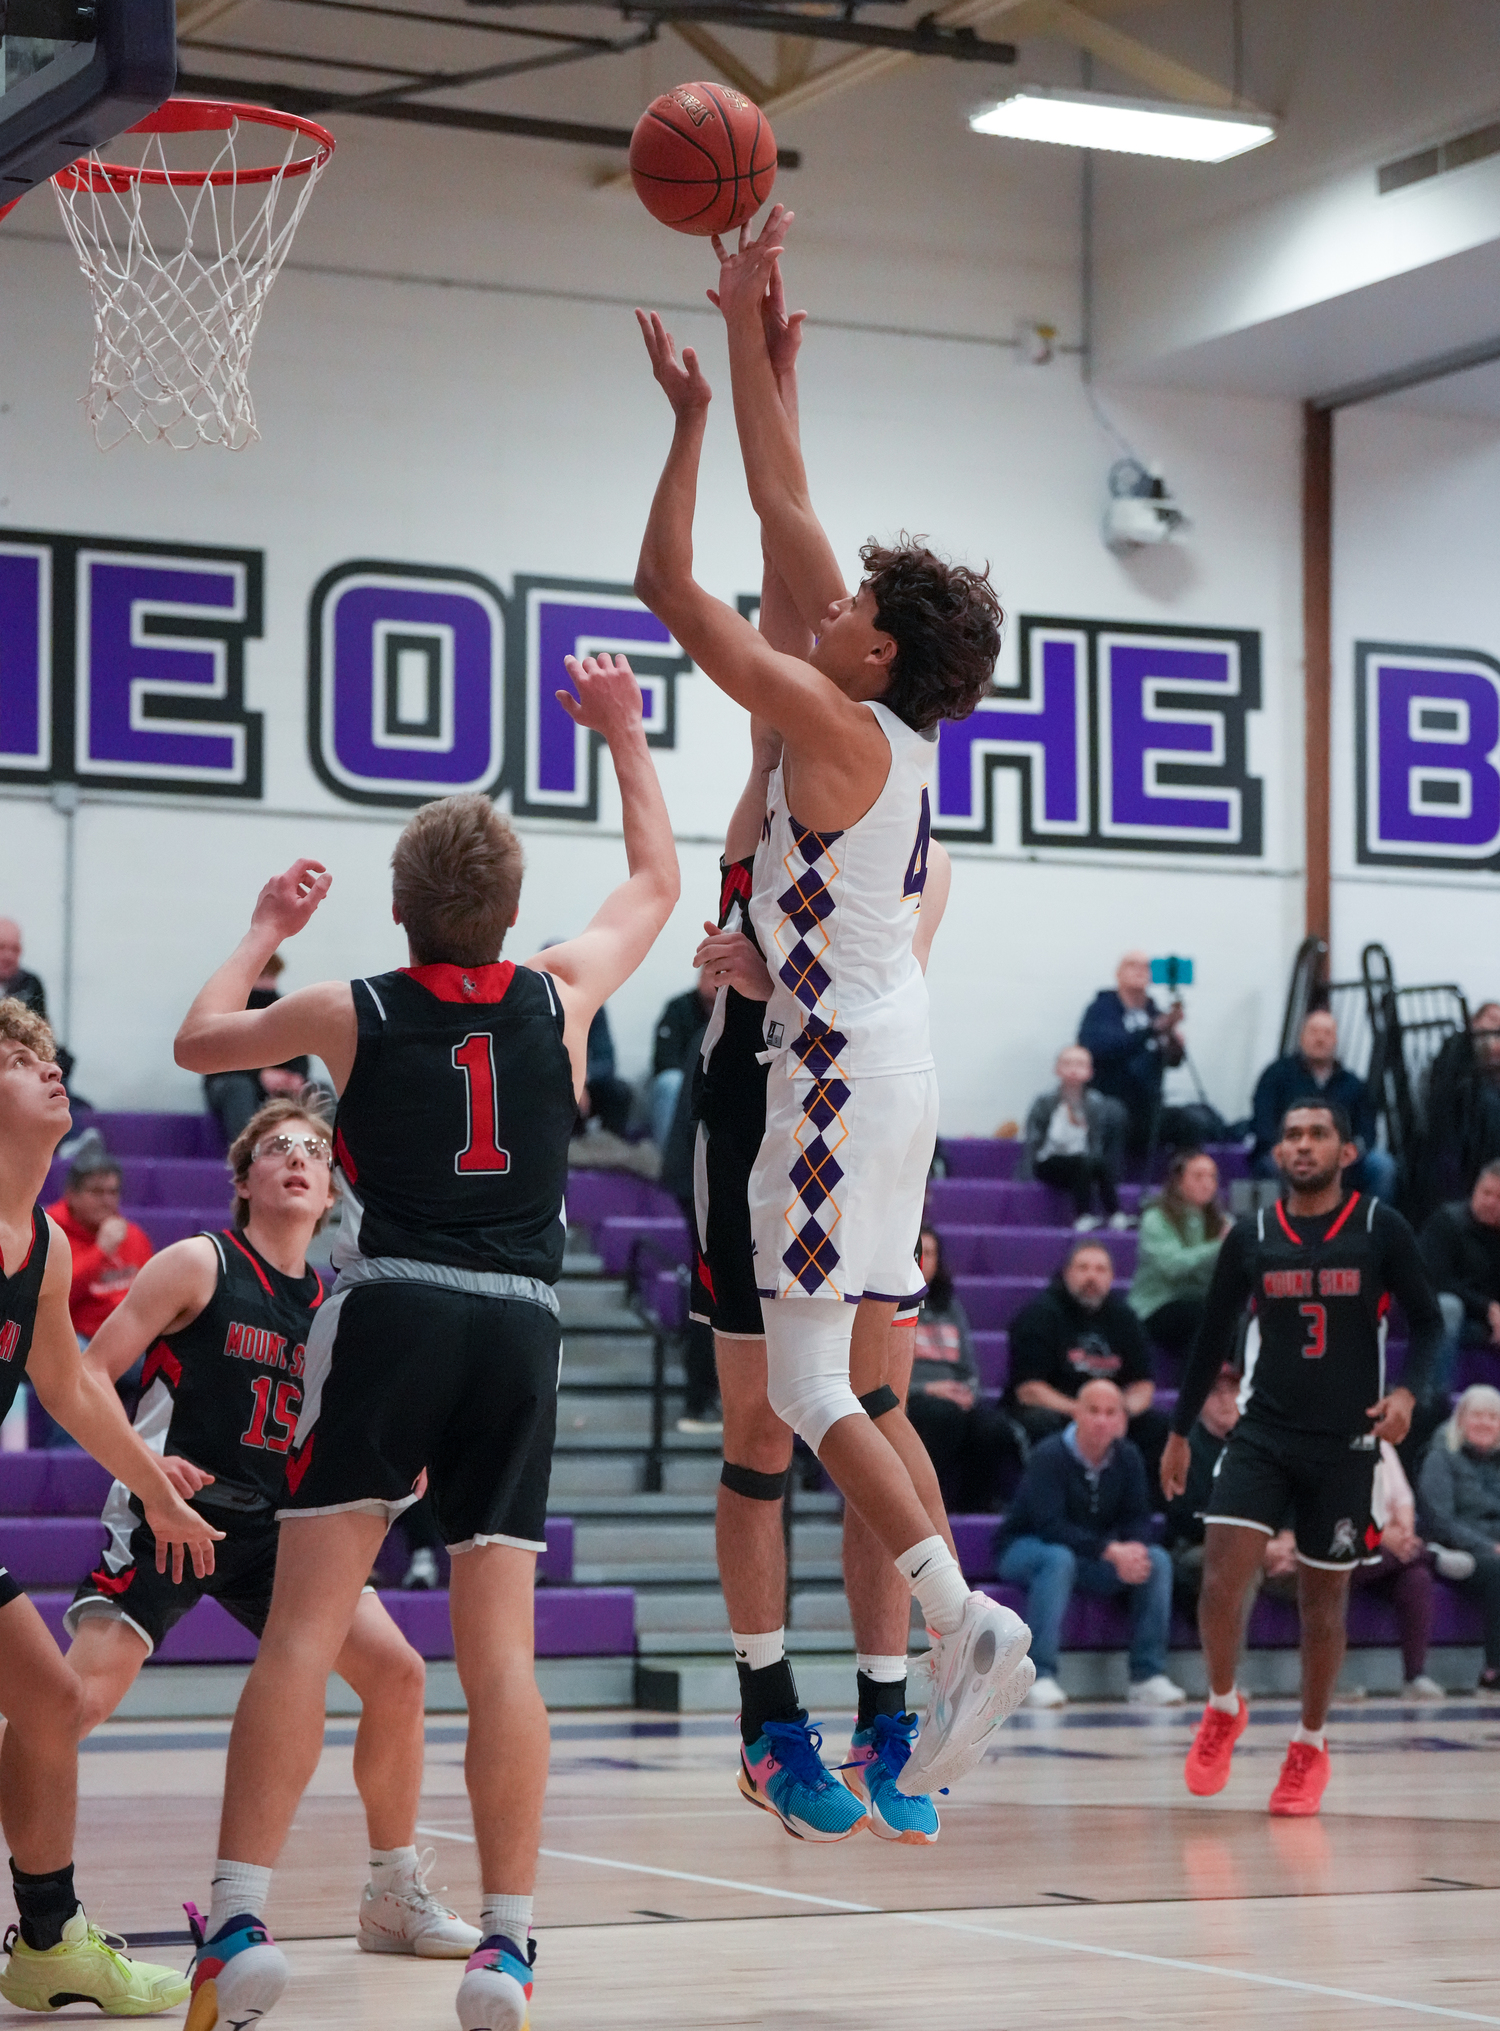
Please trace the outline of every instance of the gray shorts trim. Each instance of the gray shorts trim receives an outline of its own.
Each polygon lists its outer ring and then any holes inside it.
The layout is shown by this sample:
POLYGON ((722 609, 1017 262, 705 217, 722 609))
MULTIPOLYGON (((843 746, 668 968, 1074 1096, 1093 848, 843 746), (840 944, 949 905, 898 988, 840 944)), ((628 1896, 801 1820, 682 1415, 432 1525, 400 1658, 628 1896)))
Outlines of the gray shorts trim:
POLYGON ((72 1639, 77 1637, 81 1623, 86 1620, 106 1620, 123 1624, 139 1637, 145 1646, 147 1660, 154 1654, 154 1644, 147 1632, 117 1603, 99 1595, 81 1597, 70 1604, 63 1617, 63 1625, 66 1632, 72 1639))
POLYGON ((480 1547, 491 1545, 505 1546, 539 1554, 547 1549, 545 1541, 526 1540, 516 1536, 498 1533, 494 1534, 479 1534, 458 1543, 449 1544, 445 1547, 451 1556, 456 1556, 480 1547))
POLYGON ((421 1498, 413 1493, 401 1499, 363 1498, 343 1503, 314 1508, 279 1509, 275 1513, 278 1523, 314 1517, 356 1513, 382 1517, 389 1526, 405 1511, 421 1498))
POLYGON ((1223 1515, 1205 1513, 1203 1519, 1205 1524, 1213 1523, 1256 1530, 1270 1538, 1276 1534, 1269 1526, 1255 1520, 1223 1515))
POLYGON ((535 1278, 500 1272, 484 1272, 399 1258, 361 1258, 339 1270, 335 1295, 353 1287, 384 1282, 423 1284, 467 1294, 531 1302, 559 1316, 560 1306, 555 1288, 535 1278))

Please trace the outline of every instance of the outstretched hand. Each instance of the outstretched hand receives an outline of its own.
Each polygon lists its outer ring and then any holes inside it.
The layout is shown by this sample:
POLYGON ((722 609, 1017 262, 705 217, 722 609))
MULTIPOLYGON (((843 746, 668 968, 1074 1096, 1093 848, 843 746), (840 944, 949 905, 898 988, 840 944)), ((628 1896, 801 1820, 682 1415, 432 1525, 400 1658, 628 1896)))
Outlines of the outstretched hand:
POLYGON ((304 928, 331 888, 331 877, 321 863, 299 858, 286 872, 265 883, 252 914, 252 930, 274 930, 278 941, 297 934, 304 928))
POLYGON ((695 351, 686 346, 679 359, 673 339, 658 313, 636 310, 636 315, 651 362, 654 376, 666 395, 677 417, 707 408, 711 398, 711 390, 702 373, 695 351))
POLYGON ((712 238, 712 245, 720 263, 719 289, 706 292, 728 321, 751 306, 761 315, 794 215, 779 204, 773 206, 759 234, 752 237, 749 225, 741 227, 736 251, 730 253, 717 233, 712 238))
POLYGON ((607 740, 640 725, 642 714, 642 694, 627 658, 606 653, 579 658, 567 656, 564 663, 577 695, 559 690, 555 697, 576 724, 601 735, 607 740))

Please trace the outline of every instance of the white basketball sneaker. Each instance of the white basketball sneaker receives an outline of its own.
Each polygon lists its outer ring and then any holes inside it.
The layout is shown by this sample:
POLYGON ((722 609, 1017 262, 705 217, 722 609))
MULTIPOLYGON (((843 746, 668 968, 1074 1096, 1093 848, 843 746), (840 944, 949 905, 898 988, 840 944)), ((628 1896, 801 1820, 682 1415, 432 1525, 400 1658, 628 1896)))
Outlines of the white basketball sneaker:
POLYGON ((361 1903, 357 1937, 359 1947, 366 1952, 413 1955, 420 1958, 468 1959, 480 1945, 480 1929, 468 1924, 430 1892, 425 1881, 437 1855, 431 1847, 423 1853, 415 1869, 393 1888, 377 1890, 373 1882, 366 1885, 361 1903))
POLYGON ((1015 1613, 974 1590, 970 1594, 959 1630, 936 1639, 932 1653, 932 1691, 911 1756, 897 1779, 897 1788, 907 1795, 931 1794, 955 1783, 977 1763, 989 1738, 1025 1698, 1036 1676, 1028 1654, 1031 1632, 1015 1613))

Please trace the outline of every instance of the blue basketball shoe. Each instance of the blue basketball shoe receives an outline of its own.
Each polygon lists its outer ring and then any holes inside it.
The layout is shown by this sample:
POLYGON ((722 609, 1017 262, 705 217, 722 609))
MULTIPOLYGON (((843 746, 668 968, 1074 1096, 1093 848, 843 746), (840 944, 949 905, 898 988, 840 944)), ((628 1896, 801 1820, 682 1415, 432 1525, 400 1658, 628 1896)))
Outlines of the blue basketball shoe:
POLYGON ((529 2007, 533 1994, 536 1941, 518 1942, 498 1933, 483 1939, 470 1958, 457 1992, 456 2005, 461 2031, 525 2031, 530 2022, 529 2007))
POLYGON ((754 1744, 742 1745, 738 1784, 743 1796, 762 1809, 774 1813, 793 1837, 818 1842, 842 1841, 867 1825, 866 1809, 853 1792, 825 1769, 820 1757, 821 1737, 803 1714, 796 1721, 768 1721, 754 1744))
POLYGON ((868 1728, 855 1729, 848 1760, 839 1773, 850 1792, 864 1804, 871 1832, 881 1838, 914 1845, 927 1845, 937 1841, 941 1822, 931 1797, 924 1795, 907 1796, 897 1788, 897 1778, 907 1763, 919 1728, 915 1713, 897 1715, 877 1714, 868 1728))
POLYGON ((288 1965, 261 1918, 245 1913, 229 1920, 212 1938, 206 1937, 206 1920, 193 1904, 185 1906, 196 1949, 191 1971, 191 1996, 184 2031, 213 2031, 222 2024, 226 2031, 245 2031, 260 2020, 278 2001, 288 1980, 288 1965))

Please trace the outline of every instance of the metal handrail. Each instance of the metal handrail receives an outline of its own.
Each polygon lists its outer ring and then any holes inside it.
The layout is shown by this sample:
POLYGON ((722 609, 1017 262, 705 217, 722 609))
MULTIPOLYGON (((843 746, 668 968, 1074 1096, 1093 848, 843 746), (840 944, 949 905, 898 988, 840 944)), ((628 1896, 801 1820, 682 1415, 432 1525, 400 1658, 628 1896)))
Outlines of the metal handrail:
POLYGON ((626 1280, 629 1296, 643 1322, 649 1326, 653 1334, 651 1434, 644 1472, 644 1493, 660 1493, 663 1485, 666 1414, 665 1408, 667 1343, 670 1336, 657 1315, 646 1305, 642 1291, 642 1257, 656 1257, 656 1267, 679 1271, 682 1266, 653 1235, 641 1234, 632 1241, 626 1265, 626 1280))

